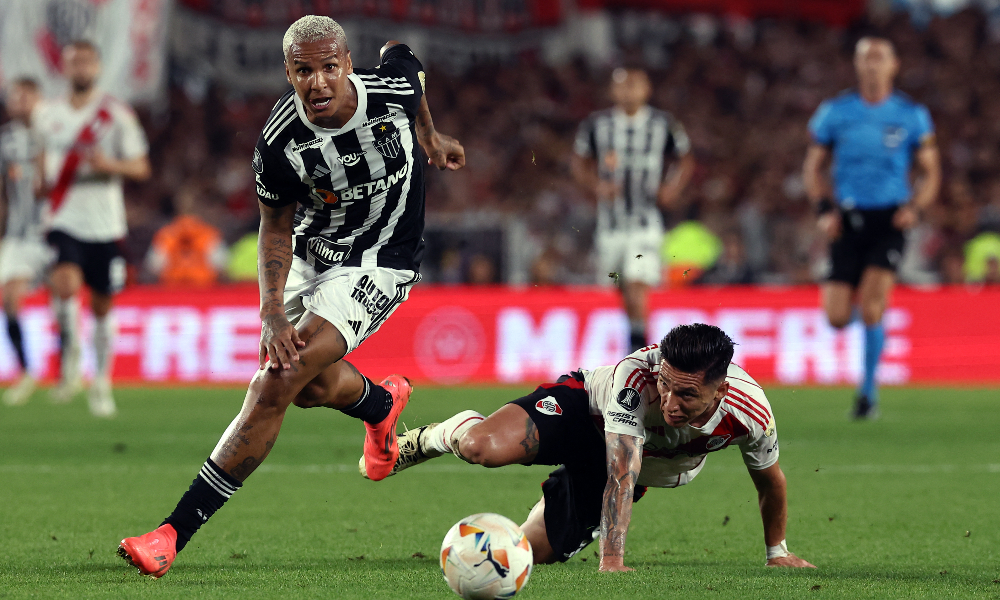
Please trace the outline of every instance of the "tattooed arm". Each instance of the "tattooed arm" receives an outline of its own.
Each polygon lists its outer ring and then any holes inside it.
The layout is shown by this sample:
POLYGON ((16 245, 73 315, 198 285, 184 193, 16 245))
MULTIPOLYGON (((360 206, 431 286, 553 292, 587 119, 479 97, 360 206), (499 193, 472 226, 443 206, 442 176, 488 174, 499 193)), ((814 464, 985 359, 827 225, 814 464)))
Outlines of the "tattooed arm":
POLYGON ((295 203, 275 209, 259 202, 261 217, 258 245, 258 275, 261 303, 260 313, 262 324, 259 358, 261 370, 265 367, 265 356, 270 358, 270 368, 291 369, 291 361, 299 359, 298 350, 306 345, 299 338, 298 334, 285 315, 283 298, 285 285, 292 261, 292 245, 293 219, 296 208, 295 203))
MULTIPOLYGON (((428 164, 434 165, 440 170, 457 170, 465 166, 465 154, 463 146, 453 138, 436 131, 428 106, 426 95, 421 95, 420 104, 417 110, 416 119, 416 130, 418 142, 429 157, 428 164)), ((380 59, 387 50, 401 43, 395 40, 390 40, 380 49, 380 59)), ((421 70, 419 73, 421 89, 424 87, 424 74, 421 70)))
POLYGON ((608 479, 603 498, 601 525, 601 571, 632 571, 623 562, 625 540, 631 516, 634 490, 641 466, 643 439, 635 436, 606 432, 608 479))
POLYGON ((434 126, 427 101, 426 96, 422 96, 420 106, 416 118, 418 141, 429 157, 428 164, 432 164, 440 170, 457 170, 465 166, 465 155, 464 148, 458 141, 451 137, 437 132, 434 126))

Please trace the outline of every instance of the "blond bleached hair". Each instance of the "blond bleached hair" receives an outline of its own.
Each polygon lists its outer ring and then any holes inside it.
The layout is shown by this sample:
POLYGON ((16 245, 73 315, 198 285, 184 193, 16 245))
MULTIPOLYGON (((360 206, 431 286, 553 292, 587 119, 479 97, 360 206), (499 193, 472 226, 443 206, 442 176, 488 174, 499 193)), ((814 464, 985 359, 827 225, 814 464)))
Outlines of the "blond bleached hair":
POLYGON ((290 48, 293 44, 314 42, 329 39, 333 39, 340 50, 347 51, 347 41, 345 32, 341 25, 330 17, 315 15, 306 15, 291 24, 284 34, 282 43, 283 55, 287 59, 290 48))

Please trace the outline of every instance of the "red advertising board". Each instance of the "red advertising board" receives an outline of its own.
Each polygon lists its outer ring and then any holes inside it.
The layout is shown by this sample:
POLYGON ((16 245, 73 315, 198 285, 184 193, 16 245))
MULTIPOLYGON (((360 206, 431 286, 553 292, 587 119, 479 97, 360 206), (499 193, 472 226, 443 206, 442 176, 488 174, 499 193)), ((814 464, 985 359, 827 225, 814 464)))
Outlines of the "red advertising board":
MULTIPOLYGON (((616 362, 625 352, 628 324, 614 291, 601 288, 479 288, 416 286, 409 300, 348 359, 374 379, 396 371, 417 381, 444 384, 477 383, 521 383, 550 379, 572 369, 616 362)), ((863 349, 860 324, 841 331, 831 330, 819 308, 816 288, 731 288, 664 291, 653 295, 649 323, 650 338, 656 339, 676 324, 699 321, 718 324, 738 342, 736 360, 762 382, 793 384, 845 384, 858 380, 863 349)), ((259 326, 256 289, 252 286, 234 286, 195 291, 142 287, 128 290, 117 299, 116 380, 123 382, 199 382, 246 383, 256 369, 259 326)), ((945 288, 933 290, 898 289, 886 316, 887 342, 880 376, 885 384, 1000 384, 1000 289, 945 288)), ((57 334, 44 297, 36 296, 22 314, 30 361, 38 376, 49 379, 57 371, 57 334)), ((15 356, 4 335, 0 347, 0 379, 16 376, 15 356)), ((91 371, 94 357, 85 343, 84 372, 91 371)), ((83 338, 89 339, 92 320, 83 315, 83 338)))

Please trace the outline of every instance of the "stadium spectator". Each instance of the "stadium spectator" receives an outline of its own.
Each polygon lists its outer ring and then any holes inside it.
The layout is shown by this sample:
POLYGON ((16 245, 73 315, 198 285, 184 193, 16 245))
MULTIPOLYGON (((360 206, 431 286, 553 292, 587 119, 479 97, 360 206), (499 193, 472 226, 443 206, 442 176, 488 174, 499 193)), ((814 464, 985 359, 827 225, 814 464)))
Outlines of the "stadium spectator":
MULTIPOLYGON (((808 138, 805 124, 821 100, 854 86, 851 60, 855 30, 875 28, 895 43, 902 65, 897 87, 930 109, 939 140, 946 185, 939 207, 927 215, 925 241, 910 245, 922 281, 951 281, 942 269, 950 254, 963 248, 1000 202, 1000 77, 1000 38, 981 11, 967 10, 934 20, 922 30, 903 12, 877 24, 861 23, 849 32, 822 25, 775 20, 743 22, 738 30, 719 18, 708 36, 695 36, 681 18, 673 22, 678 34, 660 43, 665 63, 648 65, 653 89, 650 105, 671 111, 687 128, 699 166, 683 199, 665 214, 668 228, 688 219, 702 220, 717 234, 738 228, 747 257, 762 283, 815 282, 824 258, 798 172, 808 138)), ((429 101, 445 110, 443 127, 458 132, 469 147, 469 169, 452 175, 446 187, 437 173, 428 173, 428 215, 439 223, 477 212, 509 215, 524 222, 531 235, 516 249, 526 255, 523 269, 503 272, 527 283, 532 262, 558 238, 556 278, 559 283, 593 282, 593 208, 578 202, 567 164, 576 125, 592 111, 612 105, 604 86, 610 73, 576 62, 556 68, 531 60, 476 65, 473 71, 456 73, 429 66, 429 101)), ((212 222, 233 242, 254 217, 252 181, 236 170, 222 169, 217 177, 210 164, 243 164, 252 153, 251 144, 274 102, 270 95, 240 96, 213 85, 203 94, 194 86, 171 88, 169 111, 147 118, 157 172, 150 183, 129 189, 133 211, 157 211, 162 199, 172 197, 183 183, 194 180, 205 187, 205 200, 226 215, 212 222)), ((429 282, 442 270, 426 262, 429 282)), ((902 282, 912 281, 910 269, 901 269, 902 282)))
POLYGON ((192 186, 185 186, 176 194, 175 203, 177 215, 172 221, 157 232, 146 258, 146 267, 162 284, 180 287, 208 287, 215 283, 227 264, 228 252, 218 229, 203 220, 196 214, 200 199, 197 190, 192 186))

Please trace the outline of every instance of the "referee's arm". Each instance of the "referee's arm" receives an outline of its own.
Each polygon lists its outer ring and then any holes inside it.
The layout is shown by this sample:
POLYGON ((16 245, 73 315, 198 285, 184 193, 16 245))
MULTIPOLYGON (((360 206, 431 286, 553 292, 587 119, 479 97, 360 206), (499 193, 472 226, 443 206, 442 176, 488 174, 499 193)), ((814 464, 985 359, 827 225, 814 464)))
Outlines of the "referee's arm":
POLYGON ((831 199, 833 195, 831 182, 828 175, 828 164, 831 153, 829 148, 821 144, 814 142, 808 148, 803 167, 803 180, 807 196, 812 205, 817 209, 822 199, 831 199))

